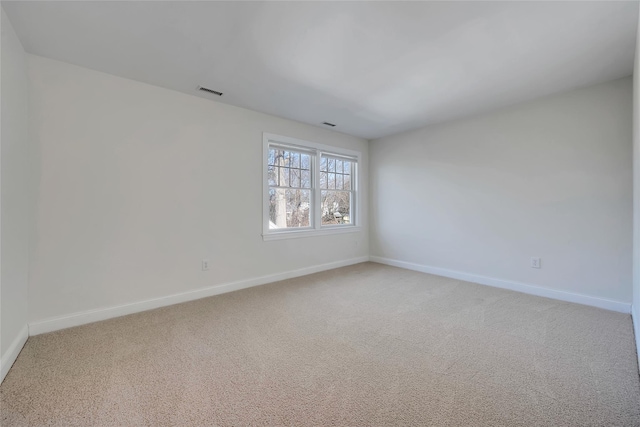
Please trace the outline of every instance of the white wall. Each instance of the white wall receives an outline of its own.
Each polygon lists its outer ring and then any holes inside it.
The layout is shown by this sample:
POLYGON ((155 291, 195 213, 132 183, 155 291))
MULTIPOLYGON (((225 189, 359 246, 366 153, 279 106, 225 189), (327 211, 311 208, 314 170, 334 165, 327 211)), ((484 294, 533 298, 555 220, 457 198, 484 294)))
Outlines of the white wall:
POLYGON ((634 66, 633 83, 633 202, 633 294, 632 311, 639 364, 640 366, 640 27, 636 42, 636 50, 634 66))
POLYGON ((1 103, 0 194, 0 236, 1 269, 0 280, 0 352, 2 358, 0 373, 1 382, 26 340, 28 273, 28 218, 29 214, 28 181, 28 146, 27 81, 24 50, 14 31, 13 27, 2 8, 1 13, 1 80, 1 103))
POLYGON ((473 118, 434 126, 374 141, 370 144, 371 226, 371 255, 462 273, 558 291, 552 296, 629 310, 632 294, 632 79, 626 78, 552 96, 473 118), (542 269, 530 269, 530 257, 542 257, 542 269), (573 298, 570 294, 588 295, 593 300, 573 298), (627 303, 609 305, 599 299, 627 303))
POLYGON ((171 295, 220 284, 361 257, 368 256, 368 235, 367 214, 363 215, 362 232, 266 242, 262 241, 262 131, 362 151, 361 177, 363 206, 367 205, 368 142, 363 139, 195 97, 28 54, 28 69, 30 81, 30 128, 37 159, 34 191, 37 203, 31 254, 30 320, 36 323, 45 319, 171 295), (201 259, 211 259, 211 271, 201 272, 201 259))

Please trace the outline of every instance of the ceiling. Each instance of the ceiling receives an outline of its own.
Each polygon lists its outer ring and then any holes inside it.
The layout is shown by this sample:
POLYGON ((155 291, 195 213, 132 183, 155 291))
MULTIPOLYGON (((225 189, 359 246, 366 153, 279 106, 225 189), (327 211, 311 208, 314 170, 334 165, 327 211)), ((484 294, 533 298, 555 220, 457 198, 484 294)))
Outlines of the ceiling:
POLYGON ((557 92, 630 75, 633 69, 638 11, 637 2, 188 2, 184 1, 164 2, 5 2, 1 2, 25 48, 29 52, 135 80, 319 126, 326 121, 337 124, 334 130, 370 139, 490 110, 557 92), (198 84, 225 93, 222 97, 196 91, 198 84))

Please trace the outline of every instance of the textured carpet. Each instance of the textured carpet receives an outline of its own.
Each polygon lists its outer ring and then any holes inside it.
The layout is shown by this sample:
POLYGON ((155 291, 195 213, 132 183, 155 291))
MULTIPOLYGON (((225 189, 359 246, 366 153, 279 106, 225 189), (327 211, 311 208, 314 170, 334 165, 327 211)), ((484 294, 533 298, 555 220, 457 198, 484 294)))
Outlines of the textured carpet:
POLYGON ((441 426, 640 426, 640 386, 630 316, 622 314, 370 263, 366 263, 30 338, 0 389, 1 426, 41 425, 78 426, 250 425, 351 426, 430 425, 441 426))

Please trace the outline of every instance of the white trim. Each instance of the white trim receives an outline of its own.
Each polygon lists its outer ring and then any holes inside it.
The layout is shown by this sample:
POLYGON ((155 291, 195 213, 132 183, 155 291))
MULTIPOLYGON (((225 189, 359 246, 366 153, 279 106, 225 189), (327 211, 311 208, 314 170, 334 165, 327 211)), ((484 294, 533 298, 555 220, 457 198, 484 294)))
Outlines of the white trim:
POLYGON ((320 150, 320 151, 337 154, 342 154, 348 157, 360 160, 361 152, 335 146, 324 144, 303 140, 296 138, 263 132, 263 142, 281 143, 287 145, 297 146, 307 150, 310 149, 314 151, 320 150))
POLYGON ((368 256, 364 256, 290 271, 227 283, 171 295, 122 305, 85 311, 32 322, 28 325, 30 335, 36 335, 85 324, 162 307, 199 299, 251 287, 324 271, 368 261, 368 256))
POLYGON ((592 306, 600 308, 630 314, 632 304, 597 297, 557 290, 531 285, 462 272, 407 262, 376 256, 370 256, 370 261, 402 268, 456 279, 519 292, 569 302, 592 306))
POLYGON ((20 331, 17 336, 6 351, 0 358, 0 383, 4 380, 10 369, 17 358, 28 339, 29 335, 29 330, 26 324, 20 331))
POLYGON ((324 228, 319 230, 311 229, 312 230, 307 229, 299 231, 282 231, 274 232, 262 235, 264 241, 309 237, 316 236, 340 234, 362 231, 362 227, 354 226, 341 226, 343 227, 324 228))
POLYGON ((640 307, 634 306, 632 304, 631 310, 631 314, 633 326, 636 345, 636 352, 638 360, 639 371, 640 373, 640 307))

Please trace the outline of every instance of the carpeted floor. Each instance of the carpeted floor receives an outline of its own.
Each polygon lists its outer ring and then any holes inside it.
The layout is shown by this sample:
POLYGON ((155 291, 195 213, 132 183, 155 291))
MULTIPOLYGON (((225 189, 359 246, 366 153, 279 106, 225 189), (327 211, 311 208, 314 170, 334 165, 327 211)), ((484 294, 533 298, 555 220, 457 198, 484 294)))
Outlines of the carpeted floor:
POLYGON ((248 426, 252 425, 341 426, 640 426, 640 385, 630 316, 370 263, 366 263, 30 338, 0 389, 1 426, 44 425, 71 426, 248 426))

